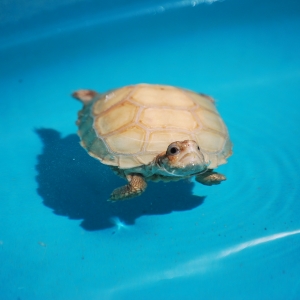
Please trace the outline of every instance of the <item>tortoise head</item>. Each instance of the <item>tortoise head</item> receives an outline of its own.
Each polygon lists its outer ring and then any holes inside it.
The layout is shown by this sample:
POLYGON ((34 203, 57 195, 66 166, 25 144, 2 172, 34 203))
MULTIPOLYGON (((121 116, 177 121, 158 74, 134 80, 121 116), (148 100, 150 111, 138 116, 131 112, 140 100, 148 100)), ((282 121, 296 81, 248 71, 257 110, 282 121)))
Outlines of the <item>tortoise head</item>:
POLYGON ((156 162, 158 167, 164 176, 177 176, 182 177, 189 176, 205 172, 208 168, 210 162, 205 159, 205 156, 196 142, 192 140, 187 140, 183 141, 178 141, 171 143, 168 147, 166 152, 158 156, 156 162))

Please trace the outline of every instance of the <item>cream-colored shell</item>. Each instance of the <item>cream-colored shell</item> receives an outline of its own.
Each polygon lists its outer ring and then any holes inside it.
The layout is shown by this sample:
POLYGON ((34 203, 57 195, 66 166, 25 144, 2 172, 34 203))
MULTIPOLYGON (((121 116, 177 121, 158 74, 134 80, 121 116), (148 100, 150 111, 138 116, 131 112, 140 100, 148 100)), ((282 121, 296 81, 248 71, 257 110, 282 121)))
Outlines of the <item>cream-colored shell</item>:
POLYGON ((80 111, 78 115, 79 134, 82 146, 86 148, 90 155, 98 159, 105 164, 118 167, 122 169, 127 169, 149 164, 158 154, 165 152, 170 143, 177 141, 190 140, 195 140, 211 162, 209 168, 214 168, 221 164, 226 163, 226 158, 231 155, 231 144, 226 126, 215 108, 214 100, 209 96, 170 86, 139 84, 140 85, 128 86, 103 94, 99 94, 80 111))

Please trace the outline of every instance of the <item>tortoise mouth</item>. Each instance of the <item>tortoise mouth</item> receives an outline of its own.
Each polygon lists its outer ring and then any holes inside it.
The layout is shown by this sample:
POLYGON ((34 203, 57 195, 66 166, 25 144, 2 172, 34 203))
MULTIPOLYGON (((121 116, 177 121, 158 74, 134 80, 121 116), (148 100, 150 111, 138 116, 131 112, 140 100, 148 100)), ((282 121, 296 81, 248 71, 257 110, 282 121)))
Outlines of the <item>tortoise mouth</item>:
POLYGON ((208 167, 205 165, 199 166, 201 165, 187 165, 183 168, 175 168, 177 167, 169 168, 164 168, 164 175, 174 176, 179 177, 183 177, 192 176, 203 173, 207 171, 208 167))
POLYGON ((206 169, 208 165, 209 164, 204 161, 204 157, 198 153, 194 152, 190 153, 187 153, 180 158, 177 163, 178 165, 178 167, 191 169, 195 168, 196 169, 206 169))
POLYGON ((169 173, 169 175, 176 176, 192 176, 201 173, 205 172, 208 169, 209 163, 205 162, 203 158, 204 157, 202 157, 196 153, 188 153, 183 156, 175 163, 171 165, 165 165, 164 167, 165 171, 169 173))
POLYGON ((183 162, 190 163, 196 163, 203 162, 203 158, 197 153, 193 153, 195 152, 191 153, 187 153, 180 158, 179 161, 185 163, 183 162))

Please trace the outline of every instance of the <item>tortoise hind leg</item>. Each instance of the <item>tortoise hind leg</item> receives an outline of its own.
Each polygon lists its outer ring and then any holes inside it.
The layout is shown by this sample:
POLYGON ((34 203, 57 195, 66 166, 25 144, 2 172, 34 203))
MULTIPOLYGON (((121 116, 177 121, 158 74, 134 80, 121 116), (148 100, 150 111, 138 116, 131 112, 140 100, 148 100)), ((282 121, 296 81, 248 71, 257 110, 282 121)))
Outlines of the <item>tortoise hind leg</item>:
POLYGON ((90 102, 97 94, 98 93, 92 90, 78 90, 73 93, 72 92, 72 96, 76 99, 80 100, 83 104, 86 104, 90 102))
POLYGON ((128 180, 128 184, 126 185, 115 189, 112 193, 109 200, 115 201, 116 200, 123 200, 138 196, 144 192, 147 186, 147 184, 143 176, 139 174, 132 174, 126 176, 127 180, 128 180))
POLYGON ((195 179, 196 179, 196 181, 204 185, 208 185, 209 186, 219 184, 223 181, 226 180, 226 177, 222 174, 215 172, 211 169, 206 172, 201 174, 198 174, 195 179))

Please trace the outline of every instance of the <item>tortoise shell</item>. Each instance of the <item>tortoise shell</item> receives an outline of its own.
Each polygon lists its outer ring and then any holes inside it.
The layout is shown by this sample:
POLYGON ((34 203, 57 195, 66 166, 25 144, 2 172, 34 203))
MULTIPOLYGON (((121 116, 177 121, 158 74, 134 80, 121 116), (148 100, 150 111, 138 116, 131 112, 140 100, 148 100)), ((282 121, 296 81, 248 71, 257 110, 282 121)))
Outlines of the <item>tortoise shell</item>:
POLYGON ((210 96, 171 86, 159 85, 139 84, 124 87, 101 94, 94 93, 92 100, 86 102, 83 108, 78 114, 77 124, 79 128, 78 133, 81 139, 81 145, 87 150, 89 154, 105 164, 123 169, 128 169, 147 165, 154 160, 157 155, 165 152, 170 143, 175 141, 192 140, 196 141, 210 162, 209 168, 213 169, 219 165, 226 163, 226 159, 231 155, 231 144, 226 126, 216 109, 214 101, 210 96))

